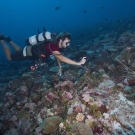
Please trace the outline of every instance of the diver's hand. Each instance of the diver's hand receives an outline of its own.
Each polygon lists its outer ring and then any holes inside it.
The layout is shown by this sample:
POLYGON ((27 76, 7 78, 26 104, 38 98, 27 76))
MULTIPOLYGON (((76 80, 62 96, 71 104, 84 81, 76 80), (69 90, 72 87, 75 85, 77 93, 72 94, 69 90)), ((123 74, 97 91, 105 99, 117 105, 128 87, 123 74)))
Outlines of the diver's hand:
POLYGON ((58 72, 58 74, 61 78, 62 74, 62 66, 60 66, 60 68, 58 72))
POLYGON ((78 62, 78 66, 79 65, 85 64, 86 60, 86 56, 85 58, 84 56, 80 62, 78 62))

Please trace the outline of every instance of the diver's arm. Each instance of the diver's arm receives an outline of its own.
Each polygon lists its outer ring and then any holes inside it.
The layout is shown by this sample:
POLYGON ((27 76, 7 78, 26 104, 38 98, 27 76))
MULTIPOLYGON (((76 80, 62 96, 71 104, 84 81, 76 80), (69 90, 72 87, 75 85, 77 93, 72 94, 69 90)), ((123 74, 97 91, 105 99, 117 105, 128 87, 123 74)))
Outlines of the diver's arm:
POLYGON ((61 62, 57 57, 57 60, 59 67, 58 75, 61 76, 62 74, 62 69, 61 62))
POLYGON ((64 56, 58 51, 53 51, 53 55, 58 59, 63 62, 67 63, 68 64, 77 65, 81 65, 85 63, 86 61, 85 57, 84 56, 80 62, 76 62, 64 56))
POLYGON ((63 67, 61 65, 61 61, 57 58, 57 62, 60 68, 63 67))

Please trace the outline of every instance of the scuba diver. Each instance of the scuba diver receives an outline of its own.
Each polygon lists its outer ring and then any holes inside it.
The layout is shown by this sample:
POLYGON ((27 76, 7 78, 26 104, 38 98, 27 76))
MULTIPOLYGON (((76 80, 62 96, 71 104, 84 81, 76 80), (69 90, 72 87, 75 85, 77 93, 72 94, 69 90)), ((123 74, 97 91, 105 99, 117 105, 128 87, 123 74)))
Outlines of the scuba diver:
POLYGON ((55 37, 55 39, 52 39, 51 34, 50 32, 45 31, 44 34, 42 33, 31 37, 26 39, 27 47, 26 45, 23 49, 19 46, 13 42, 9 36, 7 37, 2 34, 0 34, 0 42, 2 46, 4 52, 6 56, 7 60, 19 61, 20 60, 35 60, 35 61, 37 64, 37 65, 31 67, 31 70, 34 70, 38 68, 38 65, 40 62, 41 64, 46 61, 47 58, 51 56, 55 56, 57 60, 59 68, 59 70, 58 74, 61 75, 62 73, 62 67, 61 62, 64 62, 68 64, 76 65, 80 65, 85 64, 86 60, 86 57, 84 57, 78 62, 72 60, 66 57, 61 54, 61 49, 66 49, 70 44, 71 37, 69 33, 67 32, 62 32, 55 37), (16 50, 14 51, 16 52, 12 53, 9 47, 6 43, 7 42, 16 50))

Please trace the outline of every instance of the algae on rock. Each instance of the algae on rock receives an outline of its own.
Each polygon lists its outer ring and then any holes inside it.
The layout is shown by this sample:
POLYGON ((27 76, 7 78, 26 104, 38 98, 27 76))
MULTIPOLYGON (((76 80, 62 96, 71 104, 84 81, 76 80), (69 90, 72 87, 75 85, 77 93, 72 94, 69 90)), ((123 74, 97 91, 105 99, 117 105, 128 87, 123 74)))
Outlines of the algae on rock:
POLYGON ((21 109, 17 116, 18 119, 27 118, 25 119, 29 118, 29 113, 23 109, 21 109))

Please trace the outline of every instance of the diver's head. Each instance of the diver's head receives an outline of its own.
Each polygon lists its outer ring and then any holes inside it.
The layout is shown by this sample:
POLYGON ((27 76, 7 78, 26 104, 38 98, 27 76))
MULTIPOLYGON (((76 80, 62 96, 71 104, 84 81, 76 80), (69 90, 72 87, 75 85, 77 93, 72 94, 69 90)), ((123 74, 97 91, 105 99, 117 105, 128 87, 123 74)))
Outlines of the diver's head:
POLYGON ((70 40, 71 38, 70 33, 66 32, 62 32, 56 37, 58 38, 56 38, 59 44, 59 48, 68 48, 66 47, 70 46, 70 40))

